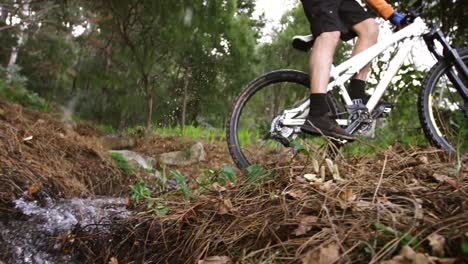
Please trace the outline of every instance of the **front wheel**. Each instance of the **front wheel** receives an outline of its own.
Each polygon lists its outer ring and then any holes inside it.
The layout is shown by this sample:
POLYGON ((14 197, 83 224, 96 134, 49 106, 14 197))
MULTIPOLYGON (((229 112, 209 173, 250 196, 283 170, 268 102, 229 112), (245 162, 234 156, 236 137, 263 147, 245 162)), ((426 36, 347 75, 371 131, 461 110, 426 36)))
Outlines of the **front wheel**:
MULTIPOLYGON (((293 132, 288 138, 277 138, 271 136, 270 131, 272 126, 285 109, 293 109, 309 99, 309 76, 303 72, 292 70, 278 70, 266 74, 258 78, 249 84, 236 99, 232 111, 226 124, 226 138, 230 154, 237 166, 241 169, 245 169, 254 163, 266 167, 272 167, 282 162, 289 162, 293 157, 298 158, 295 153, 291 148, 285 147, 284 139, 288 141, 292 140, 297 131, 297 127, 283 127, 285 131, 293 132)), ((337 110, 336 101, 330 93, 328 100, 331 112, 336 114, 337 110)))
MULTIPOLYGON (((422 126, 427 138, 435 145, 453 154, 458 153, 464 155, 468 153, 468 102, 457 89, 450 80, 447 74, 451 70, 461 79, 465 90, 468 82, 466 77, 459 74, 455 66, 449 63, 444 62, 440 62, 431 69, 423 83, 423 88, 420 94, 418 108, 422 126)), ((468 47, 457 51, 466 66, 468 62, 468 47)))

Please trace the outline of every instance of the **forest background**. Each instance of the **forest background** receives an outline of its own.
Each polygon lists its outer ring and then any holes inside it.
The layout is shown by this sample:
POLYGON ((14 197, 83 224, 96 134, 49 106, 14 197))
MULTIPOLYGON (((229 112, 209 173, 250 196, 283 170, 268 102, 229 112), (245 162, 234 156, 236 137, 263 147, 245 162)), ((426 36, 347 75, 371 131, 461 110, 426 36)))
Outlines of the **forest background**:
MULTIPOLYGON (((256 0, 211 0, 197 1, 179 0, 165 1, 143 0, 98 0, 94 1, 76 0, 0 0, 0 95, 29 107, 45 111, 74 113, 72 118, 90 120, 109 133, 118 133, 130 128, 140 127, 150 131, 166 128, 200 127, 222 129, 233 101, 245 85, 255 77, 274 69, 289 68, 308 71, 308 55, 292 49, 290 44, 292 36, 309 33, 309 26, 298 0, 294 8, 285 14, 267 42, 261 41, 266 18, 254 16, 256 0)), ((409 60, 385 96, 385 100, 396 103, 397 109, 390 120, 386 135, 388 139, 401 138, 417 144, 424 144, 416 112, 416 102, 422 79, 427 68, 414 68, 409 60)), ((466 46, 468 33, 465 16, 468 4, 462 0, 428 0, 424 17, 442 29, 457 47, 466 46)), ((386 56, 374 64, 369 89, 377 85, 379 73, 386 68, 386 56)), ((335 64, 349 57, 353 42, 341 44, 335 55, 335 64)), ((403 12, 412 1, 393 1, 394 6, 403 12)))

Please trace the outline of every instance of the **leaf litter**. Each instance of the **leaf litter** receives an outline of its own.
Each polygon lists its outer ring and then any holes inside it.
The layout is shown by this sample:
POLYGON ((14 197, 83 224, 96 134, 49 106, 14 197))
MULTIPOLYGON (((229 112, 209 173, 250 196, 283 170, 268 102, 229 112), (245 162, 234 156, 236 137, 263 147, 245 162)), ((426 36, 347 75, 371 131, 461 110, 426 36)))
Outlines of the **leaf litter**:
MULTIPOLYGON (((90 234, 77 228, 72 235, 75 239, 67 247, 85 263, 260 263, 366 263, 370 262, 407 263, 449 263, 466 261, 468 252, 468 186, 466 158, 459 160, 435 149, 420 149, 408 150, 393 148, 369 157, 356 157, 345 160, 319 159, 315 158, 310 162, 299 161, 267 170, 257 167, 250 170, 259 177, 246 176, 243 181, 225 186, 214 186, 213 191, 188 199, 180 192, 167 193, 168 212, 158 216, 141 204, 139 213, 110 225, 108 234, 90 234), (306 171, 315 176, 307 180, 304 176, 306 171), (386 156, 387 164, 382 162, 386 156)), ((109 160, 93 139, 95 132, 83 127, 87 138, 65 128, 62 124, 45 115, 21 109, 0 101, 3 111, 0 117, 0 167, 4 184, 0 185, 0 205, 11 202, 16 192, 38 197, 44 193, 60 197, 69 197, 100 193, 109 195, 120 193, 128 181, 109 160)), ((161 140, 156 138, 145 147, 149 152, 161 140)), ((225 153, 217 162, 229 160, 225 153)), ((211 149, 223 149, 214 143, 211 149)))
MULTIPOLYGON (((110 252, 123 260, 135 260, 151 263, 211 263, 206 261, 224 256, 234 263, 374 263, 386 261, 390 263, 451 263, 452 259, 462 263, 466 256, 463 250, 463 243, 468 240, 468 214, 466 209, 468 201, 468 183, 466 166, 454 174, 456 159, 434 149, 409 150, 399 149, 390 149, 373 157, 359 157, 322 162, 325 166, 320 167, 313 161, 309 164, 293 163, 287 168, 277 166, 273 175, 271 170, 264 171, 261 182, 248 177, 237 183, 197 195, 193 201, 183 200, 180 193, 169 194, 170 207, 167 215, 158 217, 143 212, 132 218, 117 223, 111 236, 98 239, 81 239, 78 246, 84 259, 105 260, 107 256, 101 252, 110 252), (434 178, 435 174, 448 175, 456 184, 441 182, 434 178), (326 168, 324 182, 317 181, 317 176, 326 168), (382 163, 386 156, 388 162, 382 163)), ((259 172, 258 168, 251 171, 259 172)))

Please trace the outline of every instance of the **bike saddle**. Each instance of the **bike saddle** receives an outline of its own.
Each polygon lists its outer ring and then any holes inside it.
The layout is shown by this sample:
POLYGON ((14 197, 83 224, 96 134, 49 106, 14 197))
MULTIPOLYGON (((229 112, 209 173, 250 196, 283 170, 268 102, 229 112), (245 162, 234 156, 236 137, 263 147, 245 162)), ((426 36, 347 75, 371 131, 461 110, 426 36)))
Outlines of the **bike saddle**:
POLYGON ((307 35, 305 36, 294 36, 292 40, 293 40, 292 43, 293 48, 294 48, 301 51, 307 52, 312 48, 315 38, 314 39, 313 35, 307 35))

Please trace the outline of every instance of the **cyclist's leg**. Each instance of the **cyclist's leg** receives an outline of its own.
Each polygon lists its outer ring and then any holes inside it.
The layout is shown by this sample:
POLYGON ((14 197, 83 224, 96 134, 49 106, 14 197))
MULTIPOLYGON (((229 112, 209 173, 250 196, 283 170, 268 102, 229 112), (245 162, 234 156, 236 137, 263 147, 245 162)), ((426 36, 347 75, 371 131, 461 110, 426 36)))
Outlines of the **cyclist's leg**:
MULTIPOLYGON (((378 38, 379 29, 373 17, 368 13, 354 0, 343 0, 340 7, 340 13, 346 26, 351 32, 349 35, 350 38, 357 35, 358 37, 352 53, 352 57, 367 49, 376 43, 378 38)), ((350 83, 349 91, 352 99, 362 99, 366 100, 365 90, 367 77, 370 70, 370 65, 367 65, 357 74, 353 78, 350 83)))
MULTIPOLYGON (((379 28, 374 19, 370 18, 363 21, 352 26, 352 28, 358 36, 356 43, 352 52, 352 57, 366 50, 372 46, 377 43, 378 38, 379 34, 379 28)), ((370 64, 357 73, 354 79, 365 80, 367 79, 368 74, 370 70, 370 64)))
POLYGON ((303 131, 313 134, 321 134, 333 137, 349 140, 354 140, 354 137, 340 127, 327 114, 329 110, 326 98, 328 84, 330 77, 330 72, 333 61, 333 56, 340 37, 343 26, 338 13, 339 7, 342 0, 302 0, 303 7, 311 26, 312 33, 316 37, 310 59, 311 90, 309 114, 304 125, 301 127, 303 131))
POLYGON ((334 31, 332 32, 324 32, 319 35, 315 40, 312 50, 310 58, 311 87, 311 93, 314 94, 320 93, 325 95, 327 92, 327 87, 329 82, 330 76, 331 67, 333 63, 333 56, 337 45, 340 39, 340 31, 334 31))

